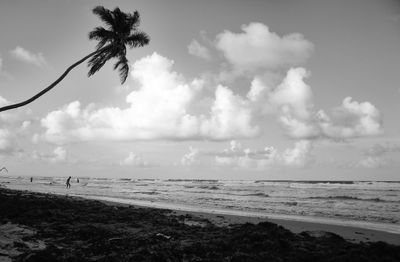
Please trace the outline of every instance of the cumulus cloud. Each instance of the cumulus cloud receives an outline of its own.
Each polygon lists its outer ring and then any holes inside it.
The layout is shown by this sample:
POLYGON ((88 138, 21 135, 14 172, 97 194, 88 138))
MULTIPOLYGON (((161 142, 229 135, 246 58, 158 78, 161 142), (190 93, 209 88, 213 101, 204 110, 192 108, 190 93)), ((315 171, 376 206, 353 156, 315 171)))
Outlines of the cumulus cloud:
POLYGON ((66 149, 62 147, 59 146, 54 149, 52 153, 43 153, 36 151, 36 150, 32 152, 32 158, 38 160, 45 161, 49 162, 54 163, 66 162, 67 160, 68 154, 66 149))
POLYGON ((127 157, 120 161, 120 165, 127 166, 144 167, 150 166, 149 165, 149 163, 143 159, 144 158, 132 152, 130 152, 127 157))
POLYGON ((156 139, 193 139, 206 138, 216 140, 230 139, 236 137, 253 137, 259 133, 258 127, 253 125, 253 117, 251 108, 247 100, 236 94, 227 87, 221 85, 217 87, 208 113, 201 113, 197 114, 191 113, 193 104, 197 102, 203 88, 204 82, 198 79, 188 82, 179 73, 170 70, 174 62, 155 53, 136 61, 133 66, 132 77, 139 83, 139 88, 131 92, 126 99, 129 107, 124 109, 116 107, 108 107, 96 109, 92 104, 83 109, 78 101, 73 102, 58 110, 50 112, 41 122, 46 129, 44 136, 46 140, 60 143, 77 140, 94 140, 98 139, 121 140, 156 139))
POLYGON ((294 144, 293 148, 289 148, 280 153, 278 150, 271 146, 268 146, 261 150, 256 150, 237 148, 236 150, 232 150, 232 143, 236 143, 236 141, 231 141, 231 147, 215 155, 215 161, 217 165, 247 168, 266 168, 274 166, 301 167, 307 166, 313 162, 312 149, 312 142, 308 140, 300 140, 294 144))
MULTIPOLYGON (((17 109, 17 110, 1 112, 0 117, 0 155, 12 155, 16 153, 22 152, 22 149, 19 147, 18 142, 23 136, 24 131, 28 128, 28 124, 23 122, 27 121, 29 122, 30 114, 30 110, 24 109, 17 109)), ((5 98, 0 95, 0 107, 11 103, 5 98)))
POLYGON ((189 147, 189 152, 182 157, 181 160, 181 165, 188 166, 199 164, 199 158, 200 152, 198 148, 189 147))
POLYGON ((303 68, 290 68, 282 82, 276 87, 271 87, 263 82, 261 78, 255 78, 252 82, 251 87, 247 95, 248 99, 258 105, 263 114, 276 114, 279 122, 289 137, 300 139, 331 138, 334 139, 346 139, 358 137, 378 135, 383 133, 382 117, 378 109, 369 102, 359 102, 355 101, 350 97, 346 97, 343 101, 341 105, 335 108, 328 114, 322 110, 317 111, 314 105, 311 87, 305 83, 305 79, 311 75, 303 68))
POLYGON ((341 106, 338 107, 333 110, 331 117, 325 116, 323 118, 324 120, 321 124, 322 130, 328 137, 341 138, 348 138, 366 136, 383 134, 382 120, 380 112, 375 106, 368 102, 361 102, 353 101, 351 97, 346 97, 343 101, 341 106))
POLYGON ((390 143, 388 142, 383 144, 377 143, 363 151, 364 157, 355 164, 356 167, 371 168, 376 168, 386 166, 393 164, 393 160, 389 157, 396 153, 400 153, 400 145, 394 143, 390 143))
POLYGON ((239 33, 234 33, 230 31, 225 31, 217 36, 216 41, 216 46, 223 54, 226 59, 231 63, 235 70, 240 71, 252 71, 258 69, 274 70, 277 69, 285 69, 303 64, 310 56, 314 48, 312 43, 304 38, 303 34, 295 33, 282 36, 270 31, 269 27, 261 23, 251 23, 241 27, 243 32, 239 33))
POLYGON ((36 54, 30 51, 23 48, 24 47, 17 46, 16 48, 10 51, 10 52, 15 58, 19 60, 36 66, 41 67, 45 66, 47 63, 45 58, 42 53, 38 53, 36 54))
POLYGON ((303 140, 296 142, 293 148, 287 149, 282 154, 281 158, 284 164, 290 166, 304 166, 309 164, 312 162, 313 158, 311 154, 312 148, 312 142, 308 140, 303 140))
POLYGON ((262 120, 265 115, 275 115, 289 137, 297 139, 311 139, 322 138, 345 139, 381 134, 383 131, 381 115, 378 109, 369 102, 357 102, 348 97, 344 99, 341 105, 328 114, 321 110, 317 111, 314 106, 311 87, 304 82, 310 74, 303 68, 291 68, 281 82, 274 87, 267 84, 259 77, 254 78, 246 97, 235 94, 228 86, 218 85, 212 97, 204 97, 204 81, 199 79, 186 81, 183 76, 172 70, 173 61, 155 53, 136 62, 133 66, 132 77, 139 84, 139 88, 127 95, 128 108, 111 107, 97 108, 93 105, 82 108, 80 102, 76 101, 48 114, 41 122, 46 129, 43 137, 48 141, 59 143, 71 141, 85 141, 102 139, 115 140, 176 139, 201 139, 224 140, 255 137, 261 133, 262 120), (206 112, 196 112, 195 106, 202 103, 203 99, 209 99, 210 105, 206 112))
POLYGON ((188 50, 189 54, 193 55, 206 60, 210 60, 211 58, 210 50, 206 47, 195 40, 192 40, 188 46, 188 50))
MULTIPOLYGON (((215 43, 229 63, 238 70, 262 70, 248 75, 252 80, 246 95, 235 93, 236 86, 232 87, 211 81, 205 77, 188 80, 184 76, 173 70, 174 61, 155 53, 136 61, 132 66, 131 76, 137 85, 129 85, 133 88, 126 97, 126 107, 104 107, 100 108, 95 105, 82 106, 78 100, 48 114, 41 121, 45 131, 41 138, 54 143, 64 143, 73 141, 108 140, 142 140, 159 139, 182 140, 204 139, 215 140, 227 140, 256 137, 264 131, 266 118, 274 115, 288 137, 299 140, 325 138, 339 140, 382 134, 382 117, 378 109, 371 102, 358 102, 349 97, 345 98, 341 105, 329 111, 315 109, 312 89, 306 82, 311 73, 304 68, 295 66, 305 62, 313 50, 313 44, 299 34, 289 34, 282 37, 270 31, 268 27, 259 23, 251 23, 242 27, 243 32, 237 33, 226 31, 217 36, 215 43), (282 70, 277 74, 268 72, 273 68, 282 70)), ((193 54, 202 49, 207 54, 198 42, 192 41, 190 50, 193 54)))

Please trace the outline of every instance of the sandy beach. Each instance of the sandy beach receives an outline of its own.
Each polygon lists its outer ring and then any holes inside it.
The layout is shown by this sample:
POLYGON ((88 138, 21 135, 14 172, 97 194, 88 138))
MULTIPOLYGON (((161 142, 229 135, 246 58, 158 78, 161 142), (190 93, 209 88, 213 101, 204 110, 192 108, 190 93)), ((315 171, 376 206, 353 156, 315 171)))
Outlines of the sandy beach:
POLYGON ((293 221, 268 221, 251 218, 200 213, 194 213, 114 204, 72 197, 11 190, 1 188, 0 193, 0 261, 312 261, 400 261, 400 246, 391 244, 398 244, 398 236, 387 233, 350 228, 309 223, 300 223, 293 221), (353 240, 352 242, 346 240, 340 235, 353 240))

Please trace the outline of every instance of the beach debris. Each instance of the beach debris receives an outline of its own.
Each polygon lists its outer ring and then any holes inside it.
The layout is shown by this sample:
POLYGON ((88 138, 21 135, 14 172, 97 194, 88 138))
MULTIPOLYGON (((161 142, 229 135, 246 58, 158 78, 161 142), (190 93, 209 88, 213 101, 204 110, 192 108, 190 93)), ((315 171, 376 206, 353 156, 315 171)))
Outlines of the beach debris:
POLYGON ((157 237, 161 237, 167 239, 168 240, 172 238, 172 236, 166 235, 161 233, 157 233, 156 235, 157 237))
POLYGON ((121 237, 114 237, 107 240, 111 242, 112 241, 118 241, 124 239, 121 237))
POLYGON ((36 240, 29 238, 36 234, 36 231, 25 226, 11 223, 8 223, 0 225, 0 261, 12 261, 12 259, 22 254, 27 252, 45 250, 46 246, 44 242, 40 240, 36 240))

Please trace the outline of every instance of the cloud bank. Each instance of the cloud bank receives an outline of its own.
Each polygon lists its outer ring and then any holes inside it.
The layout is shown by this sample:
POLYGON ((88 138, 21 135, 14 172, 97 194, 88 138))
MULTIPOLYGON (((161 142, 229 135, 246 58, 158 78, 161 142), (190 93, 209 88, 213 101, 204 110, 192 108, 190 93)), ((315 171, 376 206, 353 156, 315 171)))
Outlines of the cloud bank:
MULTIPOLYGON (((157 53, 145 57, 135 62, 132 66, 131 78, 137 85, 126 97, 126 107, 104 107, 100 108, 93 104, 83 107, 79 101, 75 101, 57 110, 51 112, 40 121, 45 130, 41 136, 44 140, 60 144, 76 141, 109 140, 118 141, 164 139, 171 140, 229 140, 258 137, 266 128, 265 119, 269 116, 274 116, 288 137, 299 140, 330 139, 339 140, 383 134, 382 117, 378 109, 370 102, 358 102, 349 97, 344 98, 341 104, 327 112, 315 108, 312 89, 306 82, 311 73, 299 65, 305 63, 313 51, 313 44, 297 33, 280 36, 273 32, 265 25, 257 23, 242 26, 242 33, 223 32, 216 37, 215 46, 235 71, 248 72, 246 79, 251 78, 249 86, 240 86, 240 90, 249 90, 244 94, 236 93, 237 88, 220 83, 211 83, 204 77, 188 80, 181 74, 173 70, 174 61, 157 53), (270 72, 278 69, 282 71, 272 82, 268 77, 270 72)), ((194 40, 189 46, 192 54, 205 57, 209 54, 207 49, 194 40)))
POLYGON ((216 165, 225 166, 245 168, 254 168, 263 169, 276 166, 297 167, 305 167, 311 164, 314 160, 312 153, 313 146, 312 145, 312 141, 306 140, 297 141, 292 148, 288 148, 281 152, 271 146, 268 146, 261 150, 243 149, 239 143, 235 141, 230 141, 230 148, 216 154, 215 159, 216 165))
POLYGON ((138 90, 133 91, 125 98, 129 106, 123 109, 114 107, 108 107, 97 109, 92 105, 82 108, 80 102, 76 101, 69 104, 58 110, 49 113, 41 122, 46 129, 44 136, 46 140, 59 143, 80 140, 84 141, 101 139, 116 140, 181 139, 201 139, 205 138, 215 140, 227 139, 235 137, 253 137, 259 132, 258 128, 252 125, 252 113, 247 101, 234 93, 227 87, 220 85, 216 87, 213 100, 208 113, 194 114, 190 113, 193 104, 197 102, 197 98, 201 93, 204 84, 202 80, 196 79, 190 82, 185 81, 181 75, 171 70, 173 61, 155 53, 134 63, 132 74, 133 79, 139 84, 138 90))

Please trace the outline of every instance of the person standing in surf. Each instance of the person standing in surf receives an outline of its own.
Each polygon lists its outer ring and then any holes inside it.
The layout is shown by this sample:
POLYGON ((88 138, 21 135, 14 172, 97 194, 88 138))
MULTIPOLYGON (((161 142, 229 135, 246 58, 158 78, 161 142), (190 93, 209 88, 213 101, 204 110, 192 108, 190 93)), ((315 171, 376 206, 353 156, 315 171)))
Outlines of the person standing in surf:
POLYGON ((66 188, 70 188, 71 186, 70 182, 71 176, 69 176, 66 182, 66 188))

